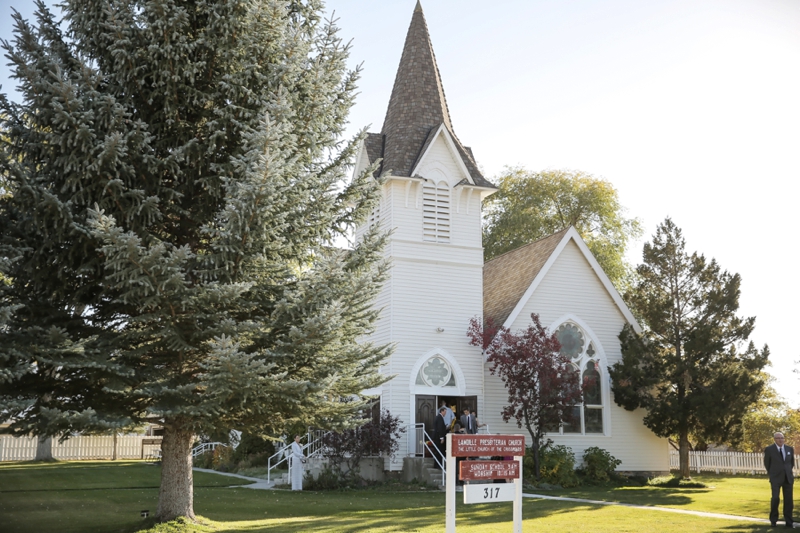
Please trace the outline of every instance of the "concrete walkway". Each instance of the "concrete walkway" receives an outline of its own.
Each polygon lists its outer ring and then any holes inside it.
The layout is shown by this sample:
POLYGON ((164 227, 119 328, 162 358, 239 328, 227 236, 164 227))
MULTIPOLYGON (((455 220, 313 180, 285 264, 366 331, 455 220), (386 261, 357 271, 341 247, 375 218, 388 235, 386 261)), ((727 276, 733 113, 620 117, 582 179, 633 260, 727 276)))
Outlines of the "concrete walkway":
MULTIPOLYGON (((723 519, 764 524, 769 524, 769 520, 743 516, 718 513, 679 509, 664 507, 650 506, 608 501, 604 501, 536 494, 531 494, 523 493, 523 497, 528 498, 541 499, 591 504, 595 505, 618 506, 654 511, 691 515, 702 517, 711 518, 723 519)), ((779 521, 779 525, 783 525, 783 521, 779 521)))
POLYGON ((253 483, 249 485, 235 485, 230 488, 245 488, 265 490, 266 489, 272 489, 275 484, 275 480, 268 481, 264 479, 245 476, 238 474, 221 472, 216 470, 199 468, 193 467, 193 470, 196 471, 219 475, 232 477, 247 480, 253 483))

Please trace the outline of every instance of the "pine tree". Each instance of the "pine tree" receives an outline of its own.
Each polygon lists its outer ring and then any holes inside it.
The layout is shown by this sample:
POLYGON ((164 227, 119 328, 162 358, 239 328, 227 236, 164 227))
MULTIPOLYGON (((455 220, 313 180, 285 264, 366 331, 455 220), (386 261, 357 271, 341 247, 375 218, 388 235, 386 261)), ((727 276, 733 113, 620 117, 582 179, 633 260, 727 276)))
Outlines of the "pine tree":
POLYGON ((387 270, 381 259, 382 236, 371 232, 350 250, 335 249, 333 240, 364 218, 376 201, 379 187, 369 170, 348 183, 345 179, 359 139, 340 141, 359 72, 346 69, 348 53, 332 21, 324 21, 319 0, 65 0, 62 26, 41 2, 34 26, 16 16, 15 40, 4 44, 24 101, 17 105, 0 96, 3 190, 0 207, 0 367, 0 418, 11 420, 12 433, 63 436, 72 431, 103 432, 156 419, 165 427, 158 518, 194 517, 190 450, 196 434, 238 427, 265 434, 280 434, 287 426, 305 424, 338 429, 353 425, 366 402, 360 392, 383 382, 377 371, 389 348, 358 343, 377 317, 370 305, 387 270))
POLYGON ((645 332, 640 336, 627 324, 620 335, 622 360, 610 368, 615 403, 629 410, 645 408, 644 424, 660 437, 679 437, 680 475, 689 478, 689 434, 694 434, 707 442, 738 441, 742 434, 741 420, 747 411, 760 397, 764 384, 760 372, 768 362, 768 348, 758 351, 751 342, 744 346, 754 327, 755 317, 744 318, 737 316, 741 279, 739 275, 723 271, 713 259, 709 262, 703 255, 686 253, 682 231, 668 217, 657 229, 652 241, 644 246, 643 263, 636 268, 640 279, 628 296, 629 302, 646 323, 645 332))

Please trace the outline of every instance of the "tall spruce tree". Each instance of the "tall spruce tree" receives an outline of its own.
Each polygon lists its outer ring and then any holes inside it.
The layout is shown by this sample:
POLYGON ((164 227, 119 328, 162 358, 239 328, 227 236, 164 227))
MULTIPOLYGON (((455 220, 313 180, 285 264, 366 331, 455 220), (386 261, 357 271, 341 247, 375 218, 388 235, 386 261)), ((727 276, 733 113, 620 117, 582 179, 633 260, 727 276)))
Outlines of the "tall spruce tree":
POLYGON ((370 169, 348 184, 345 178, 358 141, 340 141, 359 72, 346 69, 348 51, 332 22, 323 20, 319 0, 65 0, 63 25, 40 2, 35 25, 16 17, 15 41, 3 43, 24 100, 19 105, 0 96, 3 189, 0 210, 0 418, 11 421, 11 433, 62 436, 74 431, 103 432, 157 418, 165 428, 158 518, 194 517, 190 447, 197 433, 236 427, 273 435, 297 423, 339 428, 354 424, 365 402, 359 393, 382 382, 377 370, 389 348, 358 343, 377 317, 370 304, 387 269, 381 261, 382 236, 371 232, 351 250, 336 249, 330 243, 369 212, 379 193, 370 169))
POLYGON ((644 246, 643 263, 636 268, 640 279, 628 296, 629 302, 645 322, 644 334, 639 335, 627 324, 620 335, 622 359, 610 369, 615 403, 629 410, 645 408, 644 424, 660 437, 678 436, 681 476, 689 477, 689 438, 690 432, 708 442, 737 441, 742 435, 741 421, 750 406, 760 398, 764 384, 760 372, 768 362, 768 348, 758 351, 751 342, 744 347, 755 325, 755 317, 743 318, 738 316, 741 277, 721 270, 715 260, 707 261, 703 255, 687 254, 681 230, 668 217, 657 229, 652 241, 644 246))

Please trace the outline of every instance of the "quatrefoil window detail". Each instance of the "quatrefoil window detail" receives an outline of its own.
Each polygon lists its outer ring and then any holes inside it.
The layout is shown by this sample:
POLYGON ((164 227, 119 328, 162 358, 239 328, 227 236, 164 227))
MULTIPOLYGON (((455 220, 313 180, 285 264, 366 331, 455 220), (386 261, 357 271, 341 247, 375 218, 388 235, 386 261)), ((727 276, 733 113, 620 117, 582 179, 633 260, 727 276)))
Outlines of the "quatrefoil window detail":
POLYGON ((426 385, 436 387, 455 387, 455 378, 451 367, 447 361, 439 356, 434 356, 423 364, 417 376, 416 383, 420 385, 426 385))

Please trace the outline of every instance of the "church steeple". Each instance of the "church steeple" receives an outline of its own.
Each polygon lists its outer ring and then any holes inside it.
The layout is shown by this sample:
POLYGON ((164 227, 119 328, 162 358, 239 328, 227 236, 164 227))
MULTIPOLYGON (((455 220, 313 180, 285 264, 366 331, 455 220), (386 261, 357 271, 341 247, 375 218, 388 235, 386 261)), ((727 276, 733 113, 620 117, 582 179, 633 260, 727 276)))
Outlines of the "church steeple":
POLYGON ((408 175, 431 129, 443 123, 452 131, 452 127, 443 87, 422 8, 418 0, 412 17, 382 130, 385 137, 385 148, 383 168, 392 170, 395 175, 408 175))
POLYGON ((464 147, 454 133, 442 82, 422 8, 418 0, 409 27, 381 134, 368 134, 365 143, 369 159, 373 161, 379 157, 383 159, 379 172, 390 170, 394 176, 410 176, 423 153, 435 140, 437 131, 444 127, 452 140, 457 156, 462 161, 470 182, 475 185, 491 188, 496 188, 482 176, 469 149, 464 147))

